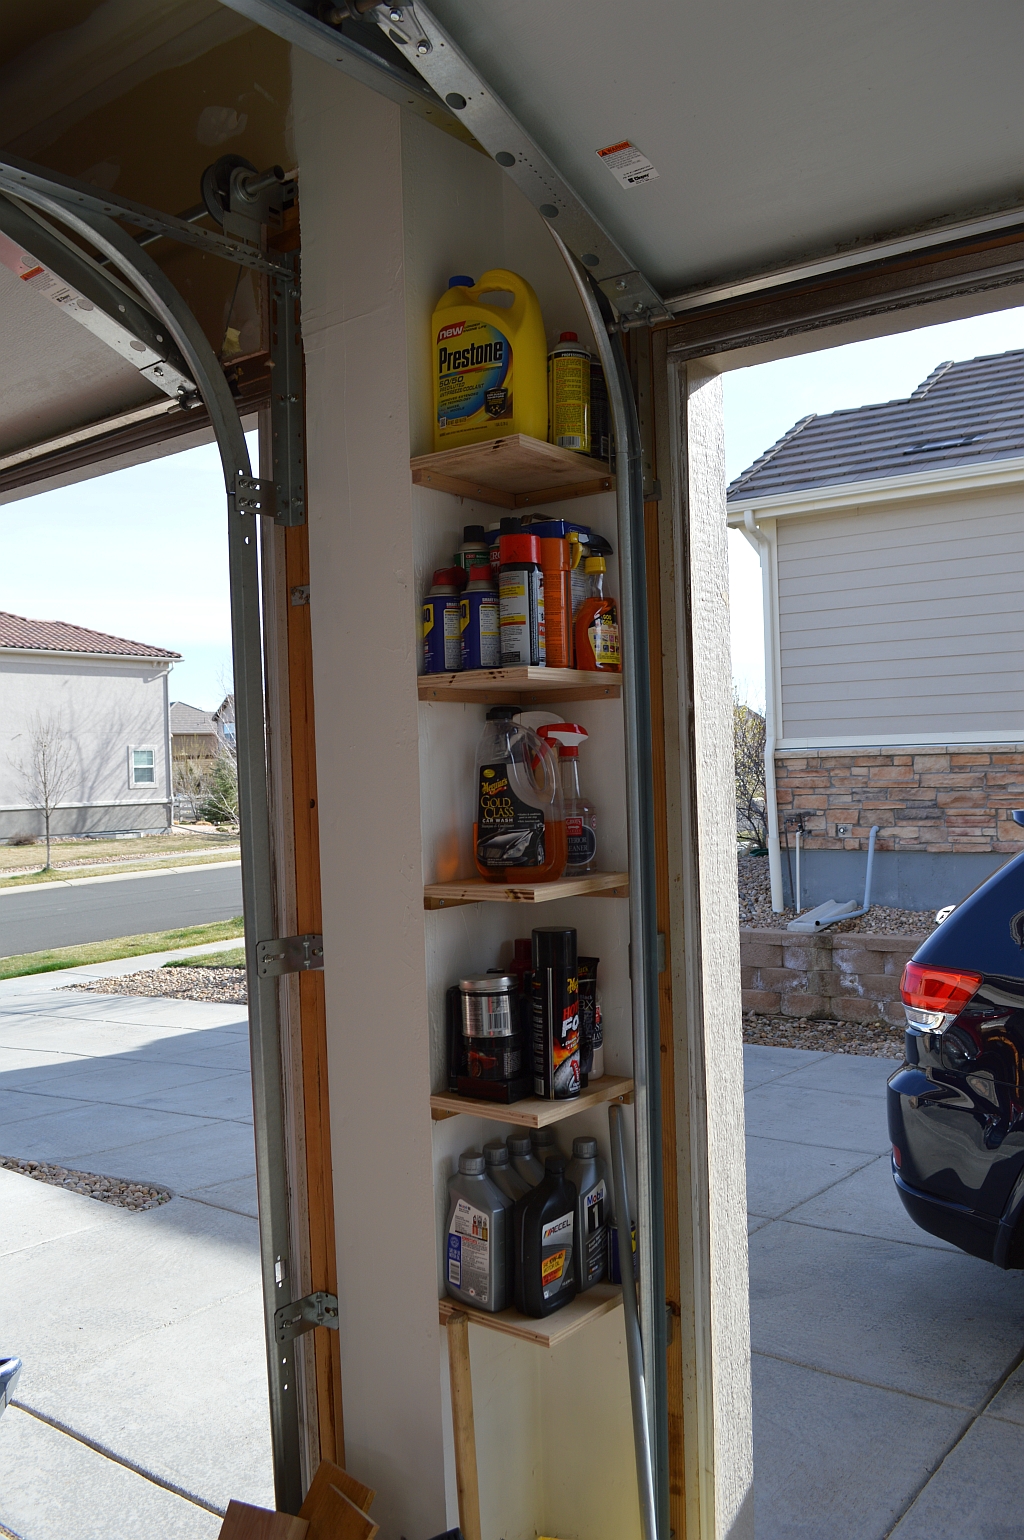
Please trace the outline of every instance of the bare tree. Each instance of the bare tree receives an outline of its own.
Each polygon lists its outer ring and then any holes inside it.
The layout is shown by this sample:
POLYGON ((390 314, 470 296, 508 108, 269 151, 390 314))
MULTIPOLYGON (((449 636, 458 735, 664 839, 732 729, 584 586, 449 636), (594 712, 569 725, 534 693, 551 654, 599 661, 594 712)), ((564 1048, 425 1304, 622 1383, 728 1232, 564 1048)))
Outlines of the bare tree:
POLYGON ((43 814, 46 849, 45 871, 51 869, 51 823, 54 812, 61 806, 75 781, 76 765, 72 738, 64 726, 60 711, 34 717, 29 729, 27 746, 24 756, 11 762, 22 781, 28 802, 43 814))
POLYGON ((765 761, 766 723, 764 716, 734 696, 734 710, 735 784, 738 838, 745 843, 762 848, 767 845, 768 833, 765 761))
POLYGON ((176 799, 195 822, 203 815, 201 811, 210 793, 215 761, 212 757, 176 758, 173 763, 173 791, 176 799))
POLYGON ((233 744, 226 741, 221 744, 217 757, 212 760, 207 792, 201 808, 202 815, 211 822, 217 824, 238 824, 239 818, 237 755, 233 744))

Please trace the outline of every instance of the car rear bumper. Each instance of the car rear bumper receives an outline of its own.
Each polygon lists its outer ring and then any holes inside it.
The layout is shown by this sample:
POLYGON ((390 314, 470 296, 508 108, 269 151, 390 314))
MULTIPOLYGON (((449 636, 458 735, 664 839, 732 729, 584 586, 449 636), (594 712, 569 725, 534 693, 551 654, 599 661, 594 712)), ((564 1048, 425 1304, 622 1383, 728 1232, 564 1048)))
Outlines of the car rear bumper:
POLYGON ((983 1260, 993 1262, 996 1238, 999 1231, 999 1222, 968 1207, 939 1198, 907 1183, 893 1161, 892 1172, 898 1194, 909 1216, 920 1228, 983 1260))

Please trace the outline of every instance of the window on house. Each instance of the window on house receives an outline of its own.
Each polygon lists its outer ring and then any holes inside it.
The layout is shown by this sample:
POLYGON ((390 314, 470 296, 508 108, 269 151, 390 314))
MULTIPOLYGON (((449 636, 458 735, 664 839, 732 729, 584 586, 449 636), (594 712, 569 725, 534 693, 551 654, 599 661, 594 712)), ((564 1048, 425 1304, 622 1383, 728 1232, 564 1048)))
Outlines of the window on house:
POLYGON ((130 786, 142 786, 155 784, 155 752, 154 748, 132 747, 129 752, 130 786))
POLYGON ((223 721, 222 726, 225 741, 230 745, 234 745, 236 733, 234 721, 223 721))

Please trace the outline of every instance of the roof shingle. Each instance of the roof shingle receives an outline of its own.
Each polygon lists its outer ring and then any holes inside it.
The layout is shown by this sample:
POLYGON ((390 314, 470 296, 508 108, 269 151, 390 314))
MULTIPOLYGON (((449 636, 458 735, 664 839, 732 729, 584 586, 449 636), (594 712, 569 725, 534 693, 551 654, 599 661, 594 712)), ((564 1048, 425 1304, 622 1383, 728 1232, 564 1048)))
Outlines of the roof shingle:
POLYGON ((803 418, 729 485, 727 496, 730 503, 826 486, 990 462, 1024 455, 1024 349, 964 361, 941 363, 908 398, 803 418))
POLYGON ((178 653, 63 622, 35 620, 0 611, 0 649, 50 650, 69 653, 177 660, 182 656, 178 653))

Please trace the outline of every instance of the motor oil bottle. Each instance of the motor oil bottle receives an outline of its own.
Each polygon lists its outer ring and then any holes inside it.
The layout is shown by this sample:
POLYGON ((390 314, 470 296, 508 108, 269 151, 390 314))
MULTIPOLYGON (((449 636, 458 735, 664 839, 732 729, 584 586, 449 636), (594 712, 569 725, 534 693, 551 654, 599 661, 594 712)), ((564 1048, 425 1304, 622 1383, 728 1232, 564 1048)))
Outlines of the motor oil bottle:
POLYGON ((531 1149, 543 1170, 549 1155, 562 1153, 557 1143, 553 1129, 549 1127, 530 1129, 531 1149))
POLYGON ((545 601, 543 573, 541 563, 541 542, 539 537, 520 531, 501 534, 499 541, 499 612, 502 667, 545 665, 546 660, 545 601))
POLYGON ((487 1176, 484 1156, 475 1150, 460 1154, 458 1171, 449 1179, 449 1207, 446 1244, 446 1289, 451 1296, 488 1312, 499 1312, 510 1303, 507 1292, 510 1274, 505 1249, 512 1236, 514 1204, 487 1176))
POLYGON ((453 277, 433 312, 432 329, 434 392, 434 451, 520 433, 544 440, 547 436, 546 336, 540 305, 532 288, 523 277, 502 268, 487 271, 476 285, 462 276, 453 277), (514 301, 510 307, 487 302, 487 296, 511 292, 514 301))
POLYGON ((499 608, 497 592, 492 578, 490 563, 469 568, 469 582, 461 597, 460 606, 461 648, 461 666, 463 670, 498 668, 500 663, 499 608))
POLYGON ((580 1046, 576 930, 571 928, 541 927, 533 930, 533 1043, 534 1094, 545 1099, 569 1099, 580 1095, 580 1046))
POLYGON ((549 422, 550 441, 558 446, 590 455, 591 449, 590 394, 591 354, 579 342, 576 332, 566 331, 561 333, 558 345, 548 356, 549 422))
POLYGON ((566 1160, 563 1154, 548 1156, 544 1178, 532 1191, 517 1202, 514 1212, 515 1258, 515 1305, 521 1313, 534 1317, 545 1317, 569 1303, 578 1292, 578 1279, 574 1259, 574 1243, 577 1200, 576 1189, 566 1177, 566 1160))
POLYGON ((485 1174, 505 1196, 513 1206, 506 1211, 506 1252, 507 1298, 512 1301, 514 1294, 514 1204, 531 1190, 531 1184, 521 1177, 511 1164, 507 1146, 502 1140, 493 1140, 484 1145, 483 1152, 486 1165, 485 1174))
POLYGON ((578 765, 578 748, 589 736, 585 728, 575 723, 549 723, 538 728, 538 734, 547 741, 558 745, 559 762, 568 847, 566 872, 576 876, 594 869, 597 852, 596 814, 592 806, 584 800, 580 789, 578 765))
POLYGON ((435 570, 432 587, 422 606, 422 627, 424 672, 428 674, 460 671, 462 667, 462 645, 461 608, 455 568, 435 570))
POLYGON ((476 755, 474 826, 474 859, 478 872, 489 881, 504 883, 534 883, 558 880, 564 873, 567 850, 566 834, 557 761, 549 746, 532 729, 514 721, 519 708, 498 706, 490 708, 476 755))
POLYGON ((585 573, 590 582, 590 593, 580 606, 574 625, 576 667, 580 670, 621 672, 621 661, 616 602, 604 596, 604 582, 606 563, 603 556, 585 558, 585 573))
POLYGON ((574 1258, 579 1291, 583 1292, 607 1277, 609 1198, 605 1163, 598 1156, 596 1138, 580 1135, 573 1140, 573 1154, 566 1167, 566 1177, 577 1190, 577 1204, 574 1229, 574 1258))
POLYGON ((523 1131, 507 1135, 506 1144, 509 1152, 510 1164, 514 1172, 524 1180, 529 1188, 536 1187, 544 1178, 544 1168, 533 1153, 529 1132, 523 1131))

